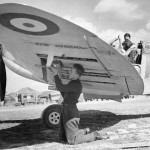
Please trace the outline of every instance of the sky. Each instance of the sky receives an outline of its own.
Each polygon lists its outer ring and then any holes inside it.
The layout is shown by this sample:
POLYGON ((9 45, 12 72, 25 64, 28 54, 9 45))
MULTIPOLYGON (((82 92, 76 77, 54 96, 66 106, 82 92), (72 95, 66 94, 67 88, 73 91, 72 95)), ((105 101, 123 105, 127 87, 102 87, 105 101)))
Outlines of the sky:
MULTIPOLYGON (((141 40, 150 42, 150 16, 149 18, 150 10, 150 0, 0 0, 0 4, 3 3, 15 3, 24 4, 35 7, 54 14, 70 21, 96 34, 102 39, 107 42, 113 38, 119 35, 123 41, 123 35, 127 32, 131 34, 132 41, 137 44, 141 40)), ((7 92, 13 92, 18 90, 24 87, 30 87, 38 91, 44 91, 48 89, 47 85, 24 78, 12 72, 7 68, 7 92)))

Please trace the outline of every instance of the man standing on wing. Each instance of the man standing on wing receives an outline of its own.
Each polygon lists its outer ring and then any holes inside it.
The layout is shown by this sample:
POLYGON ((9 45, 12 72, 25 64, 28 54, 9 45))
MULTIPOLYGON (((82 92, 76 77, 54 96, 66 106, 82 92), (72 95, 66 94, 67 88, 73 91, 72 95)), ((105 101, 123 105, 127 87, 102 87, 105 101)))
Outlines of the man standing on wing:
POLYGON ((124 36, 124 42, 122 43, 119 34, 117 38, 113 39, 109 42, 109 44, 116 49, 119 53, 125 56, 127 56, 127 59, 132 63, 136 63, 136 59, 138 56, 139 54, 140 56, 140 52, 137 48, 135 44, 131 42, 130 37, 131 39, 131 35, 128 33, 127 32, 124 36), (113 46, 116 46, 112 44, 118 40, 119 40, 119 44, 118 48, 116 48, 113 46))
POLYGON ((102 139, 102 137, 97 131, 90 133, 89 134, 90 130, 89 128, 83 129, 79 129, 79 125, 80 117, 79 112, 76 105, 78 102, 79 97, 82 91, 82 85, 80 81, 80 78, 84 71, 83 67, 79 64, 74 64, 69 75, 69 77, 71 81, 67 84, 66 85, 62 84, 61 80, 58 75, 58 69, 53 67, 51 67, 51 71, 52 71, 54 76, 56 87, 60 92, 62 96, 64 99, 64 101, 62 105, 62 109, 60 119, 60 129, 59 136, 61 140, 66 141, 70 144, 77 144, 94 141, 94 140, 98 139, 102 139))

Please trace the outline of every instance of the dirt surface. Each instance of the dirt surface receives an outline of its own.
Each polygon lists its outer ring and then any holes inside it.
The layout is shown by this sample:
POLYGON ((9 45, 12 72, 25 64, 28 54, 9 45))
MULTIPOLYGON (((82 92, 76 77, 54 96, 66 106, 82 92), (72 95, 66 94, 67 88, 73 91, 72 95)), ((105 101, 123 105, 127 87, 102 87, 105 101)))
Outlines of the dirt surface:
POLYGON ((69 145, 65 143, 61 143, 58 138, 58 130, 54 130, 46 129, 42 123, 42 121, 40 118, 42 111, 48 106, 46 105, 18 106, 16 107, 0 107, 0 149, 33 150, 42 150, 40 149, 49 150, 83 150, 116 150, 121 149, 150 150, 150 99, 136 99, 132 100, 125 100, 121 103, 111 101, 97 102, 93 102, 79 103, 78 105, 81 115, 81 128, 89 127, 92 131, 99 130, 100 133, 107 133, 111 137, 107 140, 100 140, 89 143, 87 143, 76 145, 69 145))

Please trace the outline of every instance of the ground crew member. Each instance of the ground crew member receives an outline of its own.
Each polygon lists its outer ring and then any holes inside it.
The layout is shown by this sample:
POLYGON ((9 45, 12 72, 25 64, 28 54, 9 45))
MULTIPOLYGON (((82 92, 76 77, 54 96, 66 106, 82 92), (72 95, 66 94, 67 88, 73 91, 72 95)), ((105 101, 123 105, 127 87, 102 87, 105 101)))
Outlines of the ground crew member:
POLYGON ((79 97, 82 91, 82 85, 79 79, 81 75, 82 75, 84 71, 83 67, 79 64, 74 64, 71 71, 69 75, 69 77, 71 80, 68 84, 64 85, 61 81, 58 74, 58 69, 51 67, 51 72, 52 70, 55 80, 56 88, 60 91, 64 99, 64 101, 62 105, 62 110, 60 118, 60 129, 59 136, 61 140, 66 141, 70 144, 78 144, 86 142, 90 142, 95 140, 98 139, 102 139, 102 137, 97 131, 90 133, 89 134, 90 130, 89 128, 83 129, 79 129, 79 123, 80 119, 79 112, 76 105, 78 102, 79 97))

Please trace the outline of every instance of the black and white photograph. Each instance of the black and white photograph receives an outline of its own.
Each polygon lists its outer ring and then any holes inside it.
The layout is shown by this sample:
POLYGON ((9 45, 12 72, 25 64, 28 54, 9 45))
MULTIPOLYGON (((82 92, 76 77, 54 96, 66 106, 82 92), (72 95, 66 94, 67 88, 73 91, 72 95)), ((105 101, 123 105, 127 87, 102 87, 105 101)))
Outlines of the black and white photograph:
POLYGON ((0 150, 126 150, 150 150, 150 16, 150 0, 47 0, 0 0, 0 150))

